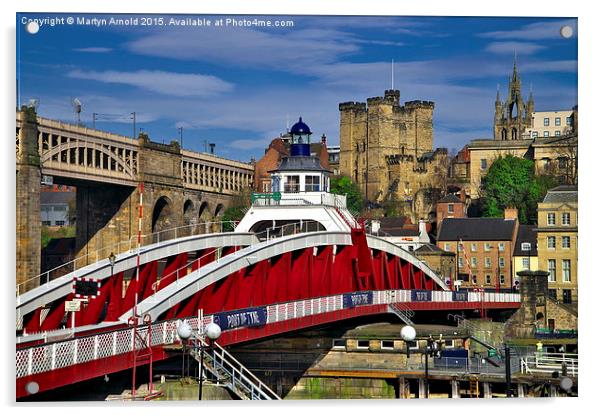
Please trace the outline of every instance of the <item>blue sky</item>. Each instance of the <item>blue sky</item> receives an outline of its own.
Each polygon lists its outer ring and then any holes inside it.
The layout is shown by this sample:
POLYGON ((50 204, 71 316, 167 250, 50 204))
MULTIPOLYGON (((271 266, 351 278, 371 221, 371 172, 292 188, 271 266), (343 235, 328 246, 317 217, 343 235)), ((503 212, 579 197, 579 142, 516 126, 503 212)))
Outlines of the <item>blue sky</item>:
MULTIPOLYGON (((339 102, 362 101, 381 94, 391 86, 391 59, 395 61, 395 88, 400 90, 402 102, 417 99, 435 101, 435 146, 459 149, 471 139, 490 137, 497 84, 504 100, 515 51, 525 96, 532 85, 537 110, 569 109, 577 103, 577 20, 569 18, 501 18, 272 16, 252 16, 265 20, 292 20, 295 26, 284 28, 231 27, 121 26, 43 25, 35 36, 26 32, 22 18, 68 17, 80 14, 17 14, 17 73, 22 104, 33 98, 39 99, 39 115, 74 122, 71 98, 78 97, 83 103, 82 121, 91 127, 93 113, 106 114, 96 124, 97 128, 127 135, 132 135, 130 112, 137 112, 137 123, 154 141, 167 142, 178 137, 177 127, 183 127, 184 147, 202 151, 205 141, 217 143, 216 152, 222 156, 247 161, 252 157, 260 157, 270 140, 286 130, 287 117, 291 125, 300 115, 311 126, 316 141, 324 132, 330 145, 339 143, 339 102), (567 40, 559 35, 562 25, 572 25, 575 35, 567 40)), ((165 19, 198 16, 146 15, 165 19)), ((203 16, 212 21, 231 16, 203 16)), ((86 15, 107 18, 111 15, 86 15)), ((124 19, 129 15, 113 15, 124 19)))

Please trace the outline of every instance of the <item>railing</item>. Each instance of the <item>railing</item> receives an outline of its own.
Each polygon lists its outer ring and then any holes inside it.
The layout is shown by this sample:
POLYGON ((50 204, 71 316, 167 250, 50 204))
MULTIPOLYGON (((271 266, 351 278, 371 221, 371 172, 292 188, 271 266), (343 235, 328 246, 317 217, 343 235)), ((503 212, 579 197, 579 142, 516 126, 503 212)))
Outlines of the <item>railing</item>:
MULTIPOLYGON (((16 377, 19 378, 86 362, 130 352, 132 351, 133 327, 109 332, 23 348, 16 351, 16 377)), ((346 294, 339 294, 330 296, 307 299, 283 303, 273 304, 265 306, 266 312, 266 324, 284 321, 346 309, 343 298, 346 294)), ((170 320, 153 324, 151 346, 173 344, 177 339, 176 331, 178 323, 182 320, 170 320)), ((372 300, 368 305, 385 304, 411 301, 411 290, 384 290, 382 291, 370 291, 372 300)), ((444 302, 453 302, 451 292, 433 291, 433 301, 444 302)), ((198 330, 199 319, 195 317, 185 319, 194 330, 198 330)), ((213 315, 203 317, 203 324, 213 321, 213 315)), ((506 302, 516 302, 511 294, 507 294, 506 302)), ((143 337, 145 328, 139 329, 143 337)), ((25 335, 19 339, 26 339, 25 335)))
POLYGON ((522 357, 521 360, 521 373, 526 374, 546 374, 551 375, 555 372, 561 374, 564 372, 569 376, 578 376, 578 354, 558 353, 546 353, 536 352, 534 355, 522 357))
POLYGON ((409 325, 413 326, 414 324, 412 320, 415 314, 415 312, 409 308, 406 304, 400 303, 394 303, 389 305, 389 309, 396 315, 405 323, 409 325))
POLYGON ((492 336, 493 330, 487 330, 480 327, 462 316, 454 314, 448 314, 448 319, 452 319, 456 321, 459 327, 468 330, 472 337, 478 342, 491 349, 500 349, 503 344, 503 335, 499 336, 492 336))
MULTIPOLYGON (((121 253, 132 252, 137 248, 137 236, 134 236, 127 240, 115 243, 80 256, 76 258, 33 277, 16 285, 16 297, 28 291, 27 287, 34 288, 34 283, 38 281, 40 286, 48 283, 54 279, 67 274, 90 264, 109 257, 111 253, 116 255, 121 253)), ((224 224, 233 225, 234 221, 215 221, 181 226, 168 229, 141 236, 141 247, 147 246, 156 243, 176 239, 180 237, 223 232, 224 228, 224 224), (200 232, 203 227, 204 231, 200 232), (219 224, 219 231, 217 227, 219 224)))
POLYGON ((278 400, 282 399, 250 371, 223 348, 215 342, 209 347, 197 332, 192 339, 196 346, 191 351, 192 356, 204 366, 209 366, 209 369, 217 376, 220 381, 225 381, 232 390, 240 397, 244 399, 257 400, 278 400), (200 362, 199 344, 205 348, 205 361, 200 362))

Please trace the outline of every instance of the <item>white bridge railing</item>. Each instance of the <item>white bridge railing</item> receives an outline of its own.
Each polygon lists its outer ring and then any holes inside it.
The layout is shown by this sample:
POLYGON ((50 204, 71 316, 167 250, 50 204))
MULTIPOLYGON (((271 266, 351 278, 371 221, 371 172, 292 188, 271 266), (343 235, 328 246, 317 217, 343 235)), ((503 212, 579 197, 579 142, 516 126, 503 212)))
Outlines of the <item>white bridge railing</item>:
POLYGON ((550 375, 555 372, 561 374, 566 370, 566 375, 574 377, 578 375, 578 354, 560 353, 536 353, 532 356, 526 356, 521 359, 521 373, 526 374, 546 374, 550 375))
MULTIPOLYGON (((131 352, 134 350, 134 328, 128 328, 105 333, 28 347, 16 350, 16 377, 20 378, 83 363, 131 352)), ((362 295, 370 300, 353 306, 388 304, 412 301, 412 290, 381 290, 335 295, 275 304, 265 306, 266 318, 265 324, 283 321, 340 310, 352 307, 343 300, 350 295, 362 295)), ((187 321, 195 331, 198 330, 198 317, 159 322, 151 325, 151 346, 168 345, 178 341, 176 333, 177 327, 181 321, 187 321)), ((519 302, 519 294, 484 293, 487 301, 514 303, 519 302)), ((453 302, 452 291, 432 291, 431 302, 453 302)), ((215 320, 212 314, 203 317, 203 325, 215 320)), ((137 328, 141 336, 145 337, 148 326, 137 328)), ((26 336, 18 338, 22 342, 26 342, 26 336)), ((230 330, 235 330, 247 327, 239 327, 230 330)))

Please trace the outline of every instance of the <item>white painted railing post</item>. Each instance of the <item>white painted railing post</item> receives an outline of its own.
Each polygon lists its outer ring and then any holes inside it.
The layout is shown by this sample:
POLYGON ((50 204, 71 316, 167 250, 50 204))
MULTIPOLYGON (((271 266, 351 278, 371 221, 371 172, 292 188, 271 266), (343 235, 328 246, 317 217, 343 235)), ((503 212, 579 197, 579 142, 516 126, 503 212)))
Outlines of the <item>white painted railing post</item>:
POLYGON ((30 348, 28 352, 28 375, 30 375, 32 374, 33 354, 33 348, 30 348))
POLYGON ((51 370, 54 370, 56 367, 56 343, 53 343, 51 349, 51 370))
POLYGON ((78 348, 79 342, 77 338, 75 341, 74 339, 74 349, 73 360, 73 364, 77 364, 78 352, 78 348))
POLYGON ((116 355, 117 347, 117 332, 113 332, 112 352, 112 356, 116 355))
POLYGON ((100 336, 96 335, 94 338, 94 353, 93 357, 95 361, 96 360, 98 356, 98 347, 99 343, 98 338, 100 336))

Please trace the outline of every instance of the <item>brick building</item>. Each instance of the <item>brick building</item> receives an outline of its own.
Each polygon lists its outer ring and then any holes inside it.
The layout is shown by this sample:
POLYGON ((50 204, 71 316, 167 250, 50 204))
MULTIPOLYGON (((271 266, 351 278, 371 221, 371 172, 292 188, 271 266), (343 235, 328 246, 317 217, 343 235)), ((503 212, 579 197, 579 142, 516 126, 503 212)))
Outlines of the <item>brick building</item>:
POLYGON ((577 264, 578 216, 578 199, 577 186, 559 186, 548 191, 543 201, 538 204, 538 219, 537 234, 539 267, 549 273, 548 278, 549 295, 553 298, 568 304, 577 302, 578 280, 577 264))
POLYGON ((462 288, 474 288, 478 287, 511 289, 513 285, 512 277, 513 273, 512 258, 514 246, 519 224, 516 209, 505 209, 505 218, 444 218, 439 228, 437 239, 437 246, 447 252, 459 253, 457 260, 458 278, 464 281, 462 288))
POLYGON ((436 205, 436 219, 438 228, 444 218, 466 218, 466 206, 463 200, 459 197, 453 194, 448 194, 443 198, 438 201, 436 205))

